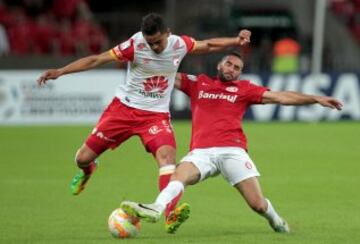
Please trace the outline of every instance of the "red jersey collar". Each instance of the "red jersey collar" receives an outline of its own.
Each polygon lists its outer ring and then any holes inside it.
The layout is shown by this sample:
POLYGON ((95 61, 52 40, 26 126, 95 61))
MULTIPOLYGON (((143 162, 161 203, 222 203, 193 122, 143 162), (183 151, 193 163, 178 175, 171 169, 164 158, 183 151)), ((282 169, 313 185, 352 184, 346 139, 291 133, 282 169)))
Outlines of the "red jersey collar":
POLYGON ((240 80, 231 81, 227 82, 224 82, 220 80, 219 76, 217 76, 212 79, 216 82, 214 83, 220 84, 226 86, 231 86, 229 85, 233 86, 237 84, 240 80))

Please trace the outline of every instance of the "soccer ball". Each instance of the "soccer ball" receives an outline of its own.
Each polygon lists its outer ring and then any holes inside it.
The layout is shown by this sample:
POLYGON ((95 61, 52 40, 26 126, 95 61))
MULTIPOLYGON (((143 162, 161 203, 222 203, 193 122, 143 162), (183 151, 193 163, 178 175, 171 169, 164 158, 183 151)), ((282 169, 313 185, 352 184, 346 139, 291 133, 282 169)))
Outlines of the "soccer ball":
POLYGON ((141 226, 140 220, 138 218, 129 216, 120 208, 118 208, 113 211, 109 217, 108 222, 108 226, 109 230, 114 237, 119 238, 127 238, 134 237, 139 233, 141 226))

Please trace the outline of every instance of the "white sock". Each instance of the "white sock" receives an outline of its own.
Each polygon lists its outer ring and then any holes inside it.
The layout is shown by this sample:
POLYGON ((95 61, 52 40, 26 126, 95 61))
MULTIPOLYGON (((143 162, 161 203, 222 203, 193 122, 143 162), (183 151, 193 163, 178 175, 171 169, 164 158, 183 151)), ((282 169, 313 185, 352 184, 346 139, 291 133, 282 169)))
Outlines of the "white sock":
POLYGON ((262 215, 267 219, 272 221, 277 222, 281 221, 281 217, 278 214, 273 207, 271 203, 268 199, 265 199, 267 203, 267 211, 263 214, 262 215))
POLYGON ((168 203, 170 203, 174 198, 178 196, 179 193, 184 191, 184 186, 182 182, 178 181, 171 181, 161 192, 158 196, 155 202, 155 204, 159 206, 159 211, 162 212, 164 211, 168 203))

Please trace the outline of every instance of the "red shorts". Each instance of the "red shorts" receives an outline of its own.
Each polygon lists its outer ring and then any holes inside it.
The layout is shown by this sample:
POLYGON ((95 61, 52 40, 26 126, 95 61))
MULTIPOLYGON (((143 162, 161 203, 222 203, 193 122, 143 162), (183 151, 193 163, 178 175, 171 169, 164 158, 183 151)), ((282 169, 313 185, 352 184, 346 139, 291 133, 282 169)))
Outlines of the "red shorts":
POLYGON ((165 145, 169 145, 176 148, 175 138, 170 121, 170 117, 169 113, 151 112, 129 107, 121 103, 118 98, 114 98, 112 102, 110 103, 101 116, 91 135, 86 139, 86 145, 92 149, 95 153, 100 154, 109 148, 114 149, 133 135, 138 135, 140 138, 147 151, 152 153, 154 155, 159 147, 165 145))

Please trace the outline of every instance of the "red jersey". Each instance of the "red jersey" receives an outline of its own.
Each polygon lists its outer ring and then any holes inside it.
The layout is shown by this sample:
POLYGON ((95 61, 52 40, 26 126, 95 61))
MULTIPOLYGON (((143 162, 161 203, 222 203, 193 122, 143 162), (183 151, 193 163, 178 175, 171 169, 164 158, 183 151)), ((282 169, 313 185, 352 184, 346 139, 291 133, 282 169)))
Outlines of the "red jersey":
POLYGON ((222 82, 217 78, 213 79, 204 74, 197 76, 182 74, 182 83, 181 90, 190 97, 192 114, 192 132, 190 150, 198 148, 221 147, 240 147, 247 150, 247 140, 242 128, 241 121, 248 107, 253 104, 261 104, 263 93, 269 89, 251 83, 247 80, 239 80, 231 82, 222 82))

